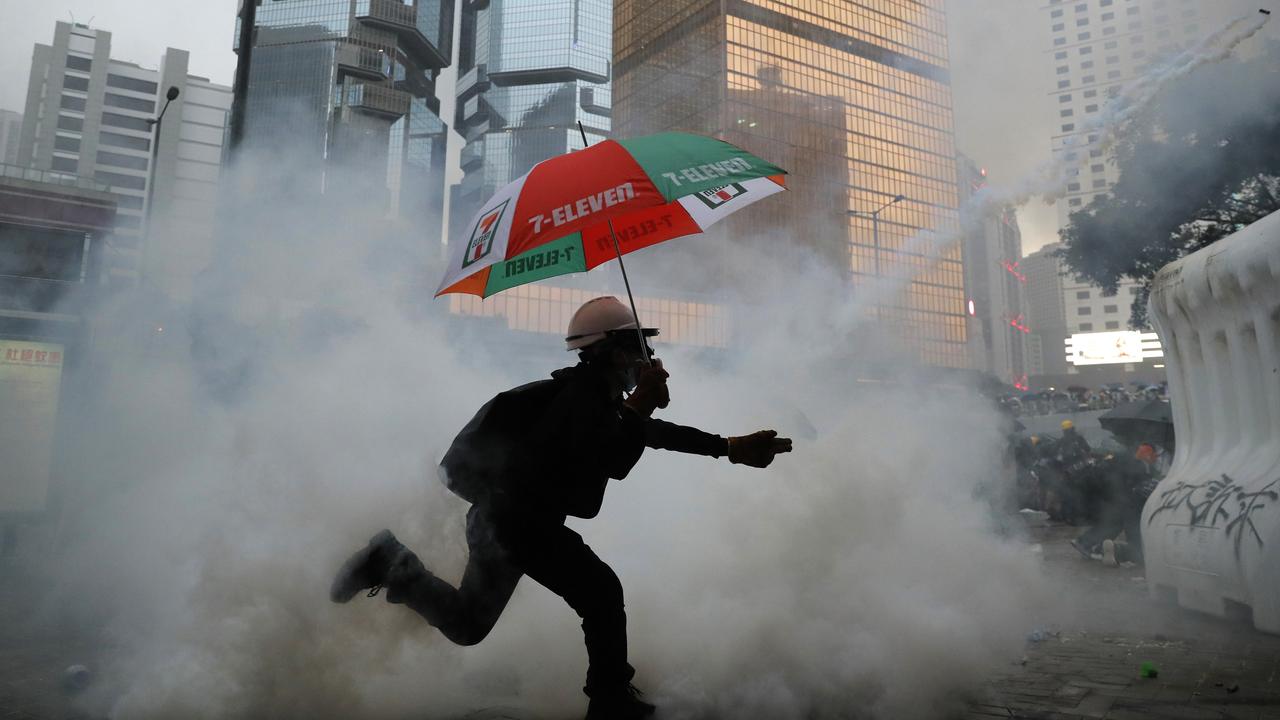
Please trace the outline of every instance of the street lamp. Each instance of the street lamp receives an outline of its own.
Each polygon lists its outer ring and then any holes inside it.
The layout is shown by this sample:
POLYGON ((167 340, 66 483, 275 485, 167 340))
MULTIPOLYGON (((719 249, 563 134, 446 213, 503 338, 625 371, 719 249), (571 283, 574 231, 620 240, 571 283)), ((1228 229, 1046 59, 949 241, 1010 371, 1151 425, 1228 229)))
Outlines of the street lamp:
POLYGON ((151 156, 147 189, 146 212, 143 243, 145 249, 149 243, 155 182, 157 177, 157 168, 162 120, 171 102, 179 97, 180 91, 177 86, 171 86, 166 93, 166 101, 157 118, 145 120, 153 130, 151 156))
POLYGON ((846 211, 849 216, 867 218, 872 219, 873 233, 874 262, 875 276, 881 277, 880 247, 879 232, 878 233, 879 221, 879 216, 882 211, 902 200, 906 199, 904 195, 898 193, 889 201, 876 210, 870 212, 853 210, 846 211))

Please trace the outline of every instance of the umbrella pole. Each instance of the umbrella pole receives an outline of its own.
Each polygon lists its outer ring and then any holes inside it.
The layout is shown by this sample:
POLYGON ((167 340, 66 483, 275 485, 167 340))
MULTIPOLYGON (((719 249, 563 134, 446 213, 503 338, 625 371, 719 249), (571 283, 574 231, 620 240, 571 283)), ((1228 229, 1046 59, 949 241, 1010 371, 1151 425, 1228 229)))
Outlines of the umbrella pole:
MULTIPOLYGON (((636 331, 646 365, 652 365, 652 359, 649 354, 630 285, 623 261, 619 243, 610 219, 608 225, 626 290, 636 324, 636 331)), ((589 146, 582 121, 577 122, 585 148, 589 146)))

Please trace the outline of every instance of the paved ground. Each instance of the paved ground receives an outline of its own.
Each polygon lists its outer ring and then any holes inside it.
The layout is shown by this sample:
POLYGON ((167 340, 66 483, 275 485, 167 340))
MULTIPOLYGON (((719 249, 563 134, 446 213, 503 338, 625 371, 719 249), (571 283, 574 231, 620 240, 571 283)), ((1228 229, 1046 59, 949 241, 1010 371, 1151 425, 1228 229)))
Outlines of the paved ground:
MULTIPOLYGON (((1046 638, 1028 644, 1025 657, 975 692, 975 700, 961 719, 1023 718, 1048 720, 1103 719, 1199 720, 1203 719, 1280 720, 1280 637, 1254 632, 1247 624, 1228 622, 1153 603, 1147 596, 1140 568, 1110 569, 1078 557, 1065 542, 1078 531, 1061 527, 1036 530, 1034 538, 1054 581, 1083 592, 1072 594, 1076 619, 1049 626, 1046 638), (1156 678, 1139 678, 1139 667, 1147 661, 1159 670, 1156 678)), ((22 560, 0 558, 0 720, 84 718, 76 712, 65 689, 64 669, 75 663, 88 663, 105 648, 91 633, 75 633, 76 619, 51 616, 41 610, 46 591, 22 560)), ((488 718, 508 716, 494 712, 488 718)))
POLYGON ((1074 528, 1057 527, 1036 531, 1045 561, 1055 579, 1075 588, 1089 588, 1076 620, 1048 629, 1057 632, 1038 642, 1029 642, 1025 658, 984 688, 963 719, 1021 718, 1051 720, 1102 719, 1109 720, 1194 720, 1228 718, 1234 720, 1280 720, 1280 637, 1255 632, 1246 622, 1229 622, 1153 602, 1148 596, 1140 568, 1111 569, 1081 558, 1065 542, 1077 532, 1074 528), (1139 677, 1142 663, 1152 663, 1159 674, 1154 678, 1139 677))

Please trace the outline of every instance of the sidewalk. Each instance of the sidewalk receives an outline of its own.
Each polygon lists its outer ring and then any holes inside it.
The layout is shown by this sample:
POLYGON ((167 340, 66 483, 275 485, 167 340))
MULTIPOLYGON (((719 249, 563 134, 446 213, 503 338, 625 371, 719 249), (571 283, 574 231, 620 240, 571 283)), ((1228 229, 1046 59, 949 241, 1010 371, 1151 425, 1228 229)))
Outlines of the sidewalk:
POLYGON ((1085 561, 1066 542, 1080 531, 1067 526, 1035 530, 1049 572, 1066 587, 1084 589, 1085 605, 1073 623, 1064 623, 1040 641, 1029 640, 1025 659, 991 681, 962 717, 966 720, 1017 718, 1052 720, 1098 719, 1113 720, 1192 720, 1228 718, 1235 720, 1280 720, 1280 638, 1255 631, 1247 623, 1220 620, 1150 600, 1140 568, 1108 568, 1096 561, 1085 561), (1141 664, 1152 663, 1159 673, 1155 678, 1139 678, 1141 664))

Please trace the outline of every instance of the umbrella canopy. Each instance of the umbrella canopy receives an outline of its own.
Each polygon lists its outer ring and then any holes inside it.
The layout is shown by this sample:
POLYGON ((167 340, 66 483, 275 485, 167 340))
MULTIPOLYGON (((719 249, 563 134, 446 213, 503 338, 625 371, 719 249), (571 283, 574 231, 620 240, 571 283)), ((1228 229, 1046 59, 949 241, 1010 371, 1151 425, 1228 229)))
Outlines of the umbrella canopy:
POLYGON ((1100 416, 1099 421, 1103 428, 1132 443, 1153 442, 1168 448, 1172 448, 1174 437, 1170 403, 1158 400, 1144 400, 1124 403, 1100 416))
POLYGON ((736 210, 782 190, 784 170, 730 144, 716 139, 685 133, 670 132, 626 140, 606 140, 588 148, 542 162, 493 196, 468 223, 469 236, 455 245, 450 265, 436 295, 461 292, 486 297, 518 285, 564 274, 586 271, 612 258, 677 237, 698 233, 736 210))

